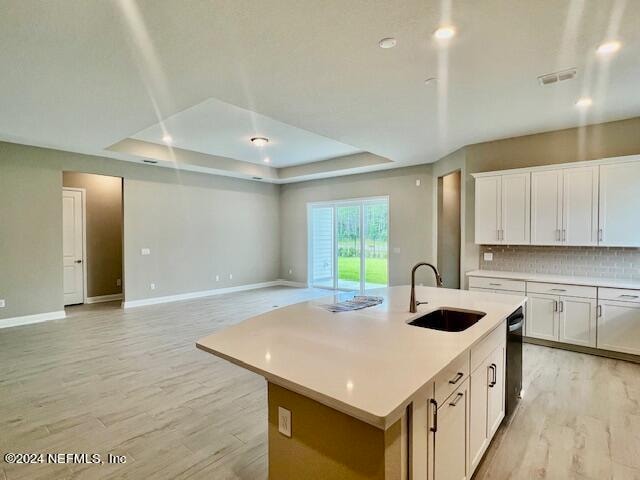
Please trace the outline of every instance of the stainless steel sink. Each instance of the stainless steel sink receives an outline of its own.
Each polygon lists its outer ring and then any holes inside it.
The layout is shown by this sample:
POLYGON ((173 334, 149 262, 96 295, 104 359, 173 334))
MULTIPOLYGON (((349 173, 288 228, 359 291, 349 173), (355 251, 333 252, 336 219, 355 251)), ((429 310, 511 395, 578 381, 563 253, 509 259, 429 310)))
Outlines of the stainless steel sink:
POLYGON ((408 325, 450 332, 460 332, 467 329, 476 323, 487 314, 483 312, 443 307, 426 314, 411 321, 408 325))

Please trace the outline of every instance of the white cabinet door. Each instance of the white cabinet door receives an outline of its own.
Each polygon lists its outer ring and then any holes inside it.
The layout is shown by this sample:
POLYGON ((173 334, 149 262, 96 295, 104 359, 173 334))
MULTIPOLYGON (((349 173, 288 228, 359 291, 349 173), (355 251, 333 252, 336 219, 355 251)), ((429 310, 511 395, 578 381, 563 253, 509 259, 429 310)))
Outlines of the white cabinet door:
POLYGON ((526 336, 554 341, 558 341, 558 322, 557 313, 559 297, 554 295, 532 293, 528 293, 526 332, 526 336))
POLYGON ((563 175, 562 170, 550 170, 548 171, 533 172, 531 179, 531 244, 536 245, 556 245, 561 243, 562 217, 562 181, 563 175))
POLYGON ((469 415, 469 456, 468 463, 470 467, 469 473, 473 472, 479 463, 489 443, 489 439, 487 429, 487 410, 489 382, 492 377, 492 372, 489 368, 489 364, 485 361, 470 375, 469 398, 470 402, 469 415))
POLYGON ((530 173, 517 174, 503 175, 501 182, 501 226, 500 243, 509 244, 530 244, 530 173))
POLYGON ((603 349, 631 354, 640 355, 640 304, 636 303, 607 300, 599 300, 600 315, 598 321, 597 347, 603 349))
POLYGON ((604 165, 600 165, 600 186, 599 219, 600 238, 599 245, 606 246, 628 246, 633 247, 640 246, 640 208, 635 207, 640 196, 640 162, 634 162, 604 165))
POLYGON ((475 182, 475 244, 494 244, 499 243, 501 218, 500 220, 501 208, 500 202, 501 198, 501 176, 493 176, 487 177, 477 178, 475 182))
POLYGON ((437 409, 437 429, 434 442, 434 480, 464 480, 466 476, 466 449, 468 394, 468 379, 437 409))
POLYGON ((487 408, 487 435, 490 440, 493 437, 505 415, 505 397, 504 393, 505 385, 505 346, 501 345, 493 351, 489 358, 489 368, 491 377, 489 378, 487 408))
POLYGON ((563 170, 563 187, 562 202, 563 206, 562 243, 566 245, 580 245, 584 246, 597 245, 598 241, 597 231, 598 227, 598 189, 599 167, 591 167, 571 168, 563 170))
POLYGON ((596 300, 585 298, 560 297, 559 304, 559 341, 566 343, 596 348, 596 300))

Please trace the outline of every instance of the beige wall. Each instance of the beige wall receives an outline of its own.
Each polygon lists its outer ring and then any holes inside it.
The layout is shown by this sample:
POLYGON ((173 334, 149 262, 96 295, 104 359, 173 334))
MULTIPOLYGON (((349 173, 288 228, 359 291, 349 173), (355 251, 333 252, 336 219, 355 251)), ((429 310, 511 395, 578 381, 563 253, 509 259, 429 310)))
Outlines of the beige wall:
POLYGON ((122 280, 122 242, 123 244, 122 178, 74 172, 63 172, 63 187, 85 188, 86 218, 87 297, 94 297, 122 293, 122 287, 117 284, 118 280, 122 280))
POLYGON ((460 258, 461 234, 460 230, 461 186, 461 171, 456 171, 439 178, 438 183, 437 201, 438 205, 437 234, 437 256, 438 268, 443 279, 443 283, 446 288, 460 288, 460 258))
MULTIPOLYGON (((411 266, 420 260, 434 261, 434 252, 432 231, 433 211, 433 182, 430 165, 416 166, 377 172, 282 185, 280 206, 281 218, 281 278, 307 283, 307 203, 313 202, 389 195, 389 285, 405 284, 409 283, 411 266), (420 186, 415 186, 418 179, 422 182, 420 186), (293 270, 292 276, 288 274, 289 268, 293 270), (394 248, 399 249, 399 253, 394 253, 394 248)), ((429 272, 423 271, 417 280, 429 285, 433 284, 433 275, 429 272)))
POLYGON ((153 295, 166 295, 267 281, 277 279, 280 264, 278 211, 279 189, 276 185, 118 161, 112 159, 0 142, 0 297, 6 300, 6 308, 0 309, 0 319, 56 311, 63 309, 62 278, 62 220, 61 195, 63 170, 125 177, 124 196, 125 223, 124 236, 125 257, 129 263, 124 274, 125 296, 128 301, 152 296, 147 280, 153 279, 158 286, 153 295), (143 245, 152 248, 152 255, 141 257, 139 248, 143 245), (219 270, 222 280, 216 283, 214 276, 219 270), (233 280, 229 280, 228 273, 233 273, 233 280))

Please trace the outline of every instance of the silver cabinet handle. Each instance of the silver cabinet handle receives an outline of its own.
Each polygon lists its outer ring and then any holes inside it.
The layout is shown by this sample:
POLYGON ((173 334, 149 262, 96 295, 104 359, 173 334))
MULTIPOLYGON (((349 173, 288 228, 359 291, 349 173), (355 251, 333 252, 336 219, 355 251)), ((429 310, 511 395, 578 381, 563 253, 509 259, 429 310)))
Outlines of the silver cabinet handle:
POLYGON ((565 292, 566 292, 566 289, 565 289, 554 288, 550 289, 550 291, 565 292))
POLYGON ((464 377, 464 373, 460 372, 457 372, 456 376, 453 379, 449 380, 449 384, 453 384, 453 385, 457 383, 464 377))
POLYGON ((489 285, 494 286, 500 286, 503 284, 499 283, 489 283, 489 285))
POLYGON ((430 431, 436 433, 438 429, 438 413, 437 415, 438 404, 436 400, 434 399, 430 399, 430 403, 433 407, 433 412, 432 427, 430 427, 430 431))
POLYGON ((602 317, 602 305, 598 304, 596 310, 596 316, 598 317, 602 317))
POLYGON ((603 229, 599 229, 598 232, 598 241, 603 241, 603 229))
POLYGON ((561 241, 561 231, 560 229, 556 229, 556 241, 561 241))
POLYGON ((559 303, 559 311, 560 313, 564 312, 564 302, 561 300, 559 303))
POLYGON ((558 312, 558 301, 554 300, 553 303, 554 301, 554 310, 553 310, 554 312, 558 312))
POLYGON ((489 388, 493 388, 495 386, 496 382, 497 375, 496 372, 496 365, 492 363, 488 368, 491 373, 491 379, 488 386, 489 388))
POLYGON ((640 297, 637 295, 623 294, 618 297, 620 298, 631 298, 635 299, 640 297))
POLYGON ((566 229, 563 229, 562 232, 562 240, 563 242, 566 241, 566 229))
POLYGON ((462 397, 464 397, 464 393, 460 392, 456 395, 456 398, 449 403, 449 405, 455 407, 459 402, 462 397))

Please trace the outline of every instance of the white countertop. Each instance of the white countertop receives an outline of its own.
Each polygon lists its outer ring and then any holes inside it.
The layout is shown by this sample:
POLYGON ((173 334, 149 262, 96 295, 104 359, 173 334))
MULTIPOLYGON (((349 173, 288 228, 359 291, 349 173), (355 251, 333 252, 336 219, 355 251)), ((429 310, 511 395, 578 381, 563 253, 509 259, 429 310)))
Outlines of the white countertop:
POLYGON ((526 301, 525 297, 427 287, 415 287, 418 301, 429 301, 428 305, 419 305, 417 314, 408 313, 410 289, 407 285, 376 290, 366 293, 385 297, 381 305, 353 312, 330 313, 320 306, 339 300, 333 296, 288 306, 251 318, 199 340, 197 347, 259 374, 268 380, 383 429, 393 424, 401 415, 414 396, 454 359, 487 334, 526 301), (486 316, 463 332, 451 333, 407 325, 408 321, 444 306, 485 312, 486 316))
POLYGON ((466 273, 467 276, 476 277, 497 278, 548 283, 558 283, 572 285, 616 288, 629 289, 640 289, 640 281, 628 279, 621 279, 581 276, 566 276, 551 274, 545 274, 521 272, 500 271, 486 270, 474 270, 466 273))

